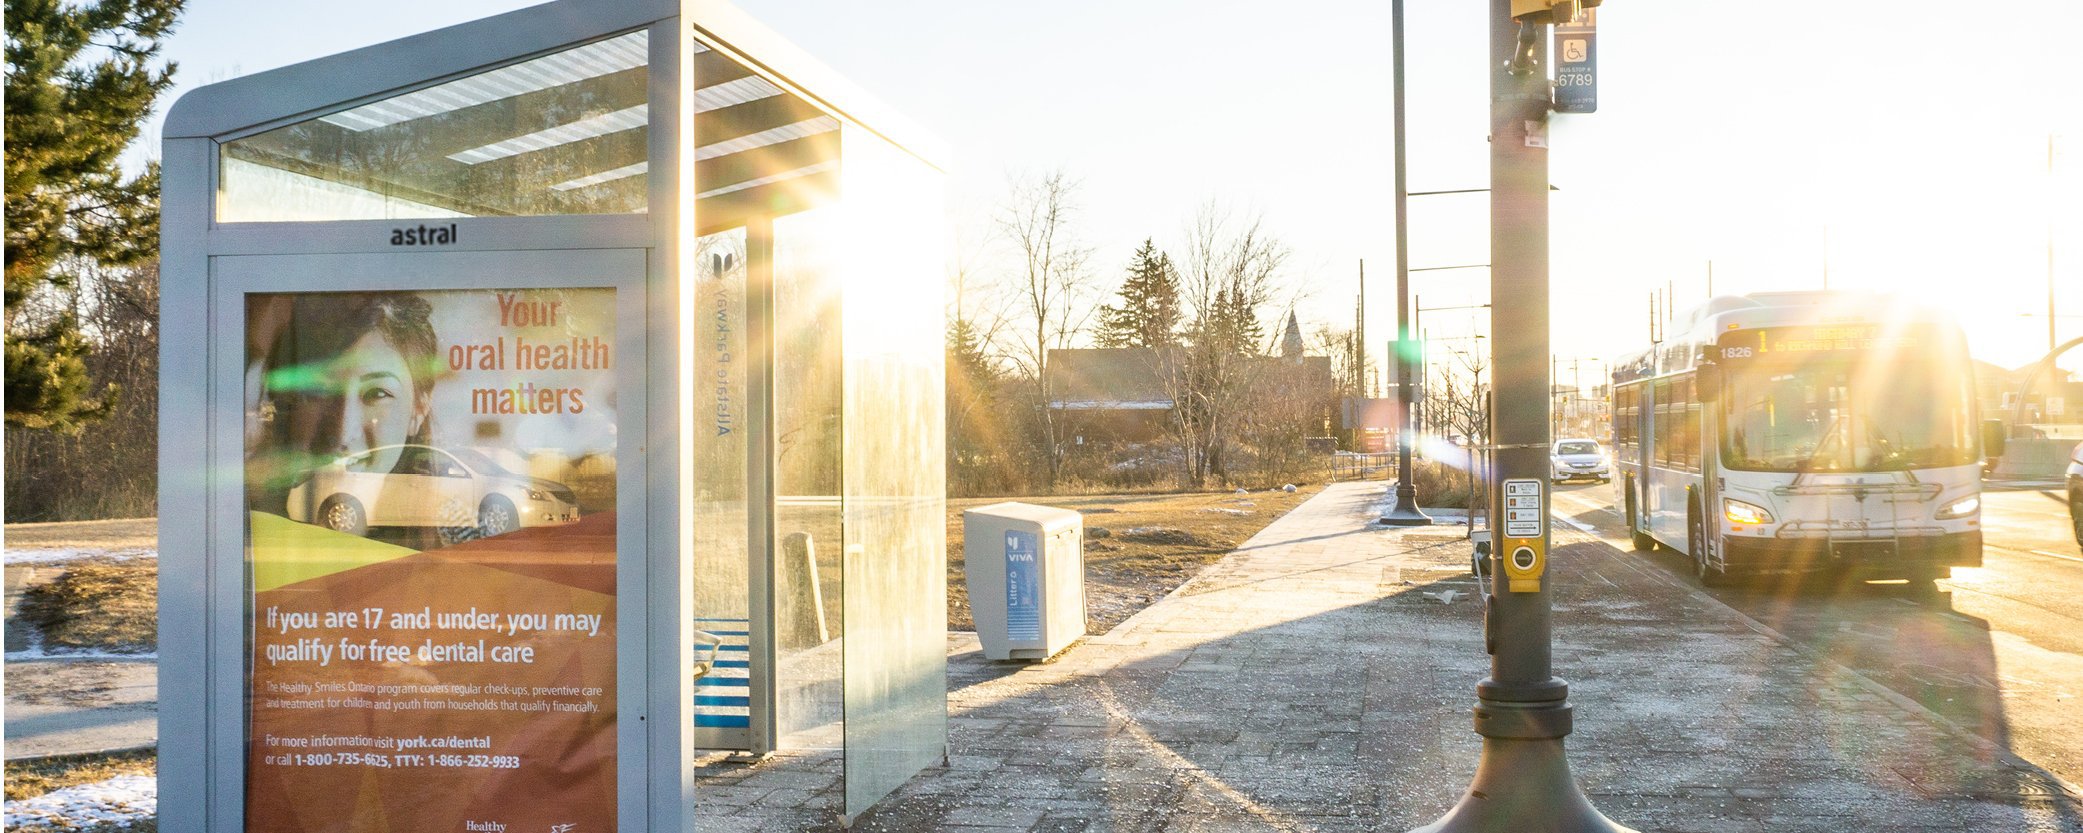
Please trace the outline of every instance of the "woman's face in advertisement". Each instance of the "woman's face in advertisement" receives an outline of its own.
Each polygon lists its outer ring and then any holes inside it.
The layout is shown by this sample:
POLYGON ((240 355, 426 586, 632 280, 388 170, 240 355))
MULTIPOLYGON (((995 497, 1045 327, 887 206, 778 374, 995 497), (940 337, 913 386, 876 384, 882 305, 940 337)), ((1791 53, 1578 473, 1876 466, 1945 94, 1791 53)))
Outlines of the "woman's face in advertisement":
MULTIPOLYGON (((335 450, 342 455, 354 455, 372 449, 403 444, 411 437, 418 421, 424 418, 420 403, 416 403, 410 370, 404 356, 375 331, 365 335, 343 354, 335 369, 340 395, 337 434, 341 447, 335 450)), ((398 460, 400 449, 391 448, 366 464, 366 471, 389 472, 398 460)))

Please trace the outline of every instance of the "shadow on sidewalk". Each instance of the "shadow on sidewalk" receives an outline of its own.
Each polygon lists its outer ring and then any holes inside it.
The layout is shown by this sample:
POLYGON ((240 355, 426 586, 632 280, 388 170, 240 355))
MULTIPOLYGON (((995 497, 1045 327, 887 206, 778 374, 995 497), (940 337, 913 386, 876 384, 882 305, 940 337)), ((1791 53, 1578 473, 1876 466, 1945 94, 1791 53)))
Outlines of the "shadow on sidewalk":
MULTIPOLYGON (((1469 591, 1470 577, 1453 573, 1446 555, 1428 582, 1405 582, 1384 571, 1380 598, 1204 640, 1162 644, 1161 624, 1148 651, 1108 665, 1091 661, 1121 646, 1081 645, 1087 656, 1036 667, 989 663, 972 650, 949 659, 951 766, 925 771, 856 823, 855 830, 1401 830, 1437 819, 1470 782, 1480 745, 1469 723, 1475 682, 1486 673, 1476 600, 1465 594, 1442 604, 1445 590, 1469 591)), ((1642 830, 1800 830, 1895 829, 1937 825, 1959 830, 2083 830, 2076 797, 2062 795, 2046 773, 1941 730, 1809 653, 1792 650, 1658 574, 1662 568, 1595 542, 1557 548, 1556 668, 1572 682, 1578 729, 1569 741, 1577 778, 1609 816, 1642 830)), ((769 803, 748 792, 704 815, 703 830, 836 829, 830 808, 769 803)), ((1963 679, 1992 672, 1991 651, 1954 631, 1936 632, 1914 616, 1873 621, 1906 641, 1932 640, 1933 667, 1963 679)), ((1985 694, 1953 711, 2002 723, 2002 702, 1985 694)), ((1255 581, 1213 587, 1209 592, 1250 592, 1255 581)))
MULTIPOLYGON (((1969 830, 2083 830, 2083 796, 2069 791, 2058 776, 2022 758, 2015 750, 2003 694, 2003 680, 1987 620, 1954 609, 1951 594, 1902 583, 1869 582, 1836 574, 1779 573, 1747 576, 1712 596, 1799 646, 1795 649, 1758 653, 1737 677, 1757 680, 1743 698, 1756 702, 1787 696, 1764 686, 1772 671, 1756 663, 1781 662, 1809 688, 1793 697, 1871 714, 1901 738, 1926 737, 1926 742, 1883 744, 1846 722, 1822 725, 1812 738, 1813 754, 1836 768, 1879 783, 1898 778, 1918 800, 1956 809, 1969 830), (1917 708, 1939 716, 1972 738, 1933 725, 1917 708)), ((1656 575, 1675 592, 1691 592, 1690 559, 1662 549, 1656 553, 1621 554, 1631 570, 1656 575)), ((1797 778, 1779 791, 1802 800, 1853 806, 1865 790, 1825 791, 1800 786, 1797 778)), ((1726 629, 1729 638, 1781 644, 1739 619, 1740 629, 1726 629)), ((1789 756, 1772 773, 1799 773, 1813 768, 1789 756)), ((1695 595, 1693 606, 1708 607, 1695 595)))

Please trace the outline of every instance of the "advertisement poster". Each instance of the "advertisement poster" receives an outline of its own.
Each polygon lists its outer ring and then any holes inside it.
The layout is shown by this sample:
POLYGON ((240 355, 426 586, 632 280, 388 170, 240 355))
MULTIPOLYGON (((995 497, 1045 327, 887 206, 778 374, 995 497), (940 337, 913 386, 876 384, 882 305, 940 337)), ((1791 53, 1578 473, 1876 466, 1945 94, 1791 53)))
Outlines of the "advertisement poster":
POLYGON ((616 827, 615 466, 617 408, 613 289, 558 289, 254 294, 247 297, 245 475, 248 516, 250 678, 246 825, 249 830, 604 833, 616 827))

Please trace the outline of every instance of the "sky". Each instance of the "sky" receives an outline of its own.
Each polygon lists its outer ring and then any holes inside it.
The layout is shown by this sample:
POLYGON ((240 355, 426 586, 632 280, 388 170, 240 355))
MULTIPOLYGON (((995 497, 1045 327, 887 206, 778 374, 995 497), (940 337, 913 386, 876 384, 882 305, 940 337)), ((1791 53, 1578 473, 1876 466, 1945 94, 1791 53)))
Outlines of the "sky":
MULTIPOLYGON (((1649 292, 1668 289, 1680 311, 1718 292, 1829 288, 1899 291, 1954 311, 1977 357, 2015 367, 2046 351, 2050 239, 2060 339, 2083 336, 2083 119, 2063 38, 2069 3, 2019 0, 1983 7, 1955 4, 1797 4, 1798 15, 1746 16, 1729 4, 1612 0, 1599 9, 1599 113, 1555 116, 1550 130, 1553 345, 1560 360, 1608 358, 1646 346, 1649 292)), ((932 0, 740 0, 740 6, 950 144, 950 222, 968 259, 990 264, 989 218, 1013 179, 1059 169, 1080 184, 1078 228, 1109 291, 1143 238, 1176 247, 1195 211, 1210 203, 1262 218, 1293 250, 1285 285, 1306 330, 1351 324, 1361 259, 1367 261, 1367 332, 1378 357, 1395 328, 1390 21, 1388 3, 1066 0, 1035 6, 932 0)), ((197 86, 530 5, 522 0, 193 1, 165 53, 180 62, 175 95, 197 86)), ((1408 172, 1412 192, 1487 186, 1486 4, 1461 0, 1408 2, 1408 172)), ((1411 268, 1487 263, 1487 199, 1477 194, 1410 199, 1411 268)), ((1427 308, 1488 302, 1486 269, 1414 273, 1413 290, 1427 308)), ((1427 313, 1424 329, 1438 338, 1483 328, 1480 311, 1427 313)))

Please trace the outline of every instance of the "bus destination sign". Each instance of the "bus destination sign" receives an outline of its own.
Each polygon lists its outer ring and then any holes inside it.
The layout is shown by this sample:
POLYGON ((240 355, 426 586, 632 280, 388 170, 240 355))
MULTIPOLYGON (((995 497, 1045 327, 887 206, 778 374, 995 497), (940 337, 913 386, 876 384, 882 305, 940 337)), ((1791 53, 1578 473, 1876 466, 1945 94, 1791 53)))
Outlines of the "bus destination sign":
POLYGON ((1913 329, 1887 326, 1877 323, 1841 323, 1737 330, 1722 334, 1717 347, 1716 356, 1723 362, 1739 362, 1771 356, 1803 356, 1819 354, 1867 352, 1877 349, 1890 349, 1914 343, 1918 335, 1913 329))

